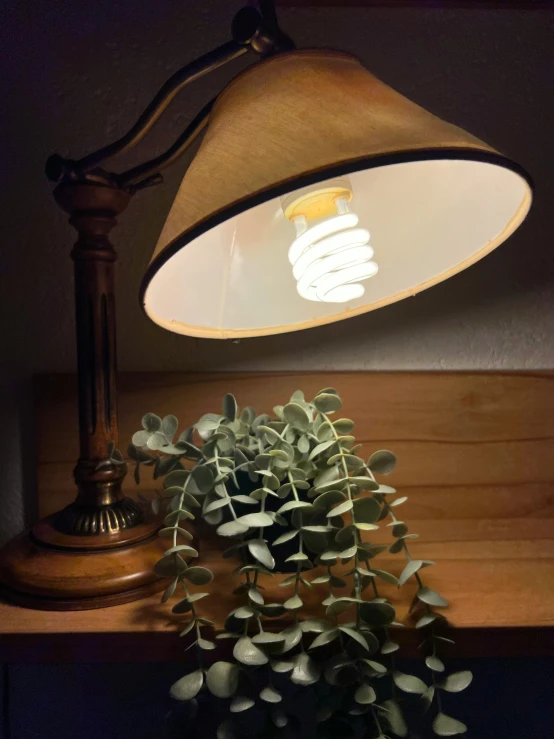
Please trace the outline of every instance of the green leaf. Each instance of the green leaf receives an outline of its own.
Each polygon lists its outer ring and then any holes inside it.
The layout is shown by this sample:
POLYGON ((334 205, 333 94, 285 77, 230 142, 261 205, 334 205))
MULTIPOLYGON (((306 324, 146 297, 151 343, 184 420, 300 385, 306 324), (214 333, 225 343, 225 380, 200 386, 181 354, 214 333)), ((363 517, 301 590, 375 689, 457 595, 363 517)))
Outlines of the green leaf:
POLYGON ((279 644, 284 643, 285 639, 280 633, 266 632, 263 631, 252 637, 253 643, 257 645, 272 644, 279 644))
POLYGON ((320 676, 321 672, 320 670, 307 653, 299 653, 295 659, 295 665, 290 677, 292 683, 298 685, 307 686, 317 682, 320 676))
POLYGON ((219 725, 217 729, 216 735, 216 739, 236 739, 236 735, 234 731, 233 723, 227 719, 219 725))
POLYGON ((313 404, 320 413, 331 413, 339 410, 342 406, 342 402, 338 395, 323 392, 317 395, 314 399, 313 404))
POLYGON ((337 560, 340 556, 340 550, 327 550, 321 554, 319 558, 323 562, 329 562, 332 560, 337 560))
POLYGON ((444 607, 448 606, 448 602, 438 593, 426 587, 421 587, 418 591, 416 595, 419 600, 429 605, 437 607, 444 607))
POLYGON ((164 488, 174 487, 183 487, 191 473, 187 470, 174 470, 167 475, 164 480, 163 484, 164 488))
POLYGON ((283 711, 277 709, 272 711, 270 715, 273 723, 276 727, 280 729, 285 727, 288 723, 288 719, 286 715, 283 711))
POLYGON ((333 422, 333 426, 337 432, 341 435, 350 434, 354 427, 354 421, 346 418, 341 418, 343 419, 338 419, 333 422))
POLYGON ((231 713, 237 713, 242 712, 250 708, 255 705, 255 701, 248 697, 236 696, 231 702, 229 709, 231 713))
POLYGON ((289 661, 279 660, 277 661, 272 661, 271 666, 274 671, 281 674, 289 672, 294 668, 294 661, 289 661))
POLYGON ((396 577, 390 573, 380 569, 372 569, 373 574, 386 582, 394 585, 398 585, 398 581, 396 577))
POLYGON ((347 453, 341 450, 338 454, 336 454, 327 460, 327 465, 333 465, 340 462, 344 462, 349 470, 358 470, 365 464, 363 459, 360 458, 355 455, 347 453))
POLYGON ((240 495, 236 495, 232 496, 232 501, 242 503, 248 505, 256 505, 256 501, 251 497, 246 495, 238 494, 240 495))
POLYGON ((198 557, 198 551, 192 547, 188 545, 184 544, 180 544, 166 550, 163 557, 168 556, 179 552, 180 556, 189 557, 198 557))
POLYGON ((280 693, 272 686, 268 686, 262 690, 260 694, 260 698, 265 702, 274 704, 282 702, 282 697, 280 693))
POLYGON ((218 509, 229 505, 229 502, 227 498, 219 498, 214 501, 210 503, 204 508, 203 513, 206 514, 218 509))
POLYGON ((360 614, 362 619, 367 623, 373 626, 381 626, 390 624, 395 618, 395 610, 390 604, 386 603, 372 601, 374 602, 365 602, 360 605, 360 614))
POLYGON ((235 645, 233 652, 235 659, 243 664, 250 666, 255 665, 262 665, 268 663, 268 658, 262 650, 254 644, 250 638, 246 636, 239 639, 235 645))
POLYGON ((356 522, 355 527, 357 529, 361 531, 366 531, 375 530, 379 529, 379 526, 375 524, 366 523, 362 523, 356 522))
POLYGON ((190 541, 194 538, 191 533, 187 530, 179 527, 167 527, 162 529, 158 532, 158 536, 165 538, 169 538, 173 536, 174 532, 190 541))
POLYGON ((197 644, 201 650, 210 651, 215 649, 216 647, 215 643, 209 640, 202 638, 197 639, 197 644))
POLYGON ((396 465, 396 458, 394 454, 387 450, 381 450, 372 454, 368 462, 368 466, 374 474, 376 473, 386 475, 392 473, 396 465))
POLYGON ((179 634, 180 638, 185 636, 192 631, 196 624, 196 620, 193 618, 187 625, 179 634))
POLYGON ((392 501, 388 504, 390 507, 394 507, 398 506, 402 504, 408 500, 408 496, 403 496, 392 501))
POLYGON ((467 726, 463 723, 443 713, 438 713, 433 722, 433 731, 439 736, 453 736, 465 733, 467 730, 467 726))
POLYGON ((198 694, 202 687, 204 680, 204 672, 200 669, 183 677, 173 684, 170 689, 170 695, 177 700, 186 701, 193 699, 198 694))
POLYGON ((207 465, 196 465, 191 473, 194 482, 199 490, 204 493, 210 492, 213 487, 214 481, 214 476, 212 471, 207 465))
POLYGON ((161 429, 162 421, 160 417, 152 413, 148 413, 143 416, 142 421, 142 425, 145 430, 151 433, 155 433, 161 429))
POLYGON ((259 605, 264 605, 264 599, 260 591, 256 587, 251 587, 248 591, 248 595, 250 599, 255 603, 259 605))
POLYGON ((226 394, 223 399, 222 404, 223 415, 227 417, 231 421, 235 421, 238 412, 238 408, 236 400, 232 394, 226 394))
POLYGON ((419 570, 424 567, 429 566, 436 563, 426 560, 411 560, 405 567, 398 580, 398 585, 400 586, 404 584, 407 580, 419 570))
POLYGON ((408 693, 422 694, 426 692, 427 686, 421 679, 413 675, 405 674, 398 671, 393 672, 393 679, 396 686, 401 690, 408 693))
POLYGON ((183 559, 177 554, 166 557, 165 556, 154 565, 154 572, 161 577, 173 577, 187 571, 187 566, 183 559))
POLYGON ((289 541, 299 534, 300 531, 294 530, 292 531, 288 531, 281 535, 275 540, 273 544, 274 546, 279 545, 285 543, 289 541))
POLYGON ((256 413, 254 408, 250 407, 245 407, 242 411, 240 416, 242 421, 248 425, 252 424, 256 417, 256 413))
POLYGON ((295 647, 301 641, 302 637, 302 632, 301 627, 295 624, 286 628, 280 634, 285 637, 285 644, 282 651, 286 652, 295 647))
POLYGON ((243 619, 247 619, 255 615, 255 611, 251 608, 247 606, 242 606, 237 609, 230 614, 237 618, 243 619))
POLYGON ((328 518, 336 516, 340 516, 349 511, 353 509, 353 502, 350 500, 348 500, 334 508, 326 514, 328 518))
POLYGON ((305 553, 301 552, 298 552, 294 554, 285 559, 286 562, 308 561, 308 557, 305 553))
POLYGON ((340 632, 338 628, 333 628, 335 629, 330 629, 321 633, 315 638, 310 647, 310 649, 325 645, 333 641, 340 636, 340 632))
POLYGON ((326 615, 332 617, 339 615, 351 607, 354 603, 359 602, 354 598, 347 598, 345 597, 336 599, 327 607, 326 611, 326 615))
POLYGON ((161 603, 165 603, 174 595, 175 591, 180 578, 176 577, 165 590, 161 599, 161 603))
MULTIPOLYGON (((149 439, 152 434, 152 432, 145 430, 141 430, 134 433, 132 437, 132 445, 140 449, 146 446, 149 439)), ((138 457, 138 453, 134 456, 138 457)))
POLYGON ((438 614, 432 613, 423 615, 416 623, 414 628, 419 629, 429 625, 434 622, 438 618, 438 614))
POLYGON ((230 698, 234 693, 237 688, 239 680, 239 670, 238 666, 229 662, 215 662, 208 671, 206 677, 206 684, 211 694, 218 698, 230 698))
POLYGON ((304 408, 296 403, 289 403, 283 407, 283 416, 286 422, 295 428, 301 431, 307 431, 310 424, 310 418, 304 408))
POLYGON ((327 583, 331 580, 329 575, 322 575, 324 576, 319 576, 312 580, 311 583, 314 584, 320 584, 327 583))
POLYGON ((445 678, 438 686, 442 689, 449 692, 460 692, 467 688, 471 684, 473 677, 472 673, 469 671, 462 671, 455 673, 453 673, 445 678))
POLYGON ((309 456, 309 460, 311 460, 328 449, 336 443, 336 439, 332 438, 318 444, 312 451, 309 456))
POLYGON ((250 554, 259 562, 269 569, 273 569, 275 565, 275 561, 269 550, 269 549, 265 541, 261 539, 255 539, 253 540, 249 540, 247 544, 250 554))
POLYGON ((376 694, 374 690, 370 685, 364 684, 358 688, 354 696, 354 700, 359 704, 364 705, 373 704, 376 700, 376 694))
POLYGON ((176 432, 178 427, 178 419, 173 415, 168 415, 163 418, 161 426, 161 431, 170 443, 171 443, 176 432))
POLYGON ((345 494, 340 491, 336 490, 331 490, 321 494, 315 499, 314 504, 314 508, 317 510, 326 510, 336 503, 345 500, 346 497, 345 494))
POLYGON ((381 651, 382 654, 390 654, 395 652, 399 650, 399 646, 398 644, 391 641, 387 641, 382 644, 380 652, 381 651))
POLYGON ((374 673, 380 675, 387 673, 387 668, 382 663, 372 660, 363 658, 363 662, 369 667, 369 671, 373 674, 374 673))
POLYGON ((355 545, 351 547, 344 550, 340 552, 340 558, 344 560, 347 560, 356 555, 357 550, 357 546, 355 545))
POLYGON ((247 514, 238 518, 237 522, 245 526, 250 527, 265 527, 270 526, 274 523, 267 513, 259 511, 255 513, 247 514))
POLYGON ((194 566, 189 568, 183 573, 183 577, 188 580, 195 585, 201 585, 206 584, 212 581, 214 576, 212 572, 208 569, 203 567, 198 566, 194 566))
POLYGON ((392 528, 392 532, 394 537, 404 537, 408 532, 408 526, 403 522, 396 522, 392 528))
POLYGON ((443 662, 437 657, 433 655, 429 655, 425 660, 427 667, 433 671, 439 672, 443 672, 445 669, 443 662))
POLYGON ((369 651, 369 646, 364 636, 359 632, 355 629, 347 626, 342 625, 338 627, 342 632, 348 635, 368 651, 369 651))
POLYGON ((397 539, 389 548, 389 552, 395 554, 400 552, 403 548, 403 540, 401 539, 397 539))
POLYGON ((308 437, 304 434, 298 438, 297 447, 300 453, 304 454, 308 452, 310 448, 310 442, 308 437))
POLYGON ((249 527, 248 526, 237 521, 233 520, 228 522, 221 525, 217 528, 217 535, 227 537, 237 536, 243 534, 247 532, 249 527))
POLYGON ((289 501, 279 508, 277 512, 280 514, 287 512, 294 509, 302 509, 313 508, 313 506, 310 502, 296 500, 289 501))
POLYGON ((408 728, 404 719, 400 706, 396 701, 390 699, 381 704, 386 711, 386 715, 385 717, 389 725, 392 732, 399 737, 406 737, 408 734, 408 728))
POLYGON ((425 693, 420 697, 424 707, 423 712, 427 712, 431 706, 435 695, 435 688, 432 684, 425 693))
POLYGON ((209 595, 208 593, 198 593, 194 594, 191 594, 173 606, 172 611, 174 613, 181 614, 186 613, 192 609, 194 602, 200 599, 209 595))
POLYGON ((303 603, 302 599, 296 594, 287 600, 284 604, 285 608, 289 610, 296 610, 302 607, 303 603))
MULTIPOLYGON (((323 442, 332 439, 334 444, 336 440, 333 428, 331 423, 325 420, 317 429, 316 436, 319 442, 323 442)), ((315 423, 314 426, 315 429, 315 423)))
POLYGON ((354 517, 356 521, 368 524, 373 524, 379 519, 381 512, 381 507, 375 499, 371 497, 363 497, 355 500, 353 505, 354 509, 354 517))
POLYGON ((161 450, 167 443, 164 435, 160 432, 157 432, 149 436, 147 443, 147 447, 152 450, 156 451, 157 450, 161 450))
POLYGON ((369 477, 365 476, 351 476, 349 479, 351 483, 356 485, 362 490, 366 490, 374 492, 379 489, 379 485, 373 480, 369 477))

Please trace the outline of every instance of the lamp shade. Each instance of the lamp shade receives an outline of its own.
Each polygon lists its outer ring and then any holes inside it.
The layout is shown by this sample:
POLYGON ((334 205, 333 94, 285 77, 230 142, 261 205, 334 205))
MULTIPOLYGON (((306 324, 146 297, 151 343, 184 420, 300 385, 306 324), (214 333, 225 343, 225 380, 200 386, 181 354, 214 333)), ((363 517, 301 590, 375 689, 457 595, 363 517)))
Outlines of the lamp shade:
POLYGON ((529 178, 522 169, 468 133, 434 116, 375 78, 352 55, 324 50, 289 52, 258 63, 235 78, 218 97, 202 144, 183 180, 141 286, 141 299, 148 316, 167 330, 198 337, 233 338, 267 335, 309 328, 354 316, 411 296, 470 266, 504 241, 524 219, 533 198, 529 178))

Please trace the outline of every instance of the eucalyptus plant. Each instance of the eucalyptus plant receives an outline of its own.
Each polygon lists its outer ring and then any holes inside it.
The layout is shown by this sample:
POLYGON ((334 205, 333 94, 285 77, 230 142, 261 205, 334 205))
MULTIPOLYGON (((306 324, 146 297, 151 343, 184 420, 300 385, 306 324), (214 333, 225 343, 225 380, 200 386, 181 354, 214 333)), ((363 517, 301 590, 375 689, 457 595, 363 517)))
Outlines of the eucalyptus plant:
POLYGON ((417 537, 396 514, 407 499, 379 480, 393 471, 397 460, 391 451, 381 450, 364 459, 353 435, 354 421, 334 416, 343 405, 335 388, 324 388, 310 402, 297 390, 286 405, 273 408, 274 415, 257 415, 250 406, 240 412, 233 395, 225 395, 221 414, 207 413, 177 438, 178 418, 146 414, 129 450, 138 482, 142 465, 153 467, 155 477, 164 478, 160 496, 153 501, 154 510, 166 514, 160 536, 169 538, 169 547, 154 569, 169 582, 161 601, 178 598, 171 610, 185 618, 181 632, 196 655, 196 667, 170 687, 173 698, 194 703, 202 689, 229 702, 230 717, 218 729, 218 739, 240 737, 237 715, 257 707, 266 707, 263 736, 280 736, 289 720, 283 686, 287 680, 315 691, 318 736, 343 737, 349 730, 369 739, 409 735, 403 708, 412 695, 429 714, 432 730, 439 736, 464 735, 467 726, 443 711, 444 695, 464 690, 473 678, 469 671, 447 674, 439 652, 448 639, 439 633, 447 600, 424 584, 423 571, 435 562, 412 558, 409 543, 417 537), (190 587, 208 585, 215 577, 209 568, 193 563, 198 553, 191 545, 192 535, 183 523, 201 516, 228 543, 221 556, 236 558, 241 584, 234 592, 241 602, 226 616, 225 631, 215 638, 233 640, 233 661, 205 660, 217 644, 209 637, 215 624, 202 615, 202 600, 209 595, 190 587), (410 610, 421 633, 429 680, 398 671, 395 660, 399 647, 393 634, 398 626, 394 607, 380 590, 383 582, 401 587, 414 579, 418 587, 410 610), (283 562, 294 571, 278 582, 284 591, 283 603, 265 602, 263 582, 274 575, 279 549, 284 544, 295 549, 283 562), (377 557, 386 550, 407 560, 399 578, 375 565, 377 557), (388 545, 372 543, 372 533, 382 525, 390 531, 392 542, 388 545), (308 613, 304 601, 309 590, 321 598, 320 612, 314 617, 312 605, 308 613))

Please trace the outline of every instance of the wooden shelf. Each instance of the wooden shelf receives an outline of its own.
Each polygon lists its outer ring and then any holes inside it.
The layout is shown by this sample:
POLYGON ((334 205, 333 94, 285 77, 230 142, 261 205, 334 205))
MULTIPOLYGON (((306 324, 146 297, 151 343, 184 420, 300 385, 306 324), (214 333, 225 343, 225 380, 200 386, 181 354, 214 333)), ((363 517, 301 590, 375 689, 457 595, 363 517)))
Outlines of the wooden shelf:
MULTIPOLYGON (((417 529, 423 540, 412 545, 414 557, 436 559, 438 565, 425 571, 426 584, 447 595, 450 601, 448 615, 456 645, 453 656, 522 656, 554 654, 554 548, 546 536, 551 523, 534 521, 535 538, 515 538, 521 531, 520 523, 511 527, 492 521, 461 521, 456 532, 449 521, 438 527, 436 522, 420 521, 417 529)), ((42 662, 161 661, 185 659, 184 642, 178 638, 178 626, 182 618, 171 614, 169 605, 160 604, 158 595, 142 601, 99 610, 64 613, 35 611, 0 602, 0 662, 17 663, 42 662)), ((227 595, 223 598, 217 590, 217 583, 225 583, 225 594, 231 591, 233 561, 221 559, 217 549, 205 547, 198 563, 212 567, 216 575, 212 596, 202 601, 202 613, 221 627, 226 613, 239 601, 227 595)), ((410 626, 407 608, 413 591, 407 586, 399 591, 392 587, 384 589, 396 607, 400 620, 410 626)), ((398 630, 397 638, 403 643, 404 654, 413 655, 420 636, 413 628, 398 630)), ((277 585, 282 576, 275 576, 265 591, 266 601, 282 600, 285 591, 277 585)), ((398 575, 403 565, 400 555, 382 560, 384 568, 398 575)), ((306 604, 316 614, 317 595, 306 595, 306 604)))
MULTIPOLYGON (((206 411, 218 411, 223 393, 234 392, 241 406, 252 405, 261 412, 281 402, 299 387, 309 395, 326 386, 336 386, 343 397, 343 414, 356 420, 356 434, 362 443, 364 456, 379 448, 392 448, 400 462, 388 482, 410 498, 402 509, 412 531, 421 535, 411 546, 413 557, 436 560, 437 565, 424 571, 426 584, 442 593, 451 603, 446 615, 455 629, 456 653, 461 656, 554 654, 554 373, 327 373, 133 374, 123 376, 119 398, 121 441, 124 449, 145 411, 177 414, 184 428, 206 411)), ((96 611, 65 613, 31 611, 0 603, 0 662, 67 661, 155 661, 185 658, 183 641, 178 638, 177 620, 156 596, 143 601, 96 611)), ((75 378, 56 376, 43 378, 37 383, 40 510, 43 516, 65 505, 74 495, 71 471, 77 454, 75 378)), ((219 557, 224 544, 201 532, 200 562, 216 572, 211 597, 201 601, 203 613, 221 628, 225 615, 235 605, 229 587, 235 562, 219 557)), ((399 591, 391 587, 386 593, 396 605, 400 620, 407 623, 407 608, 413 592, 406 586, 399 591)), ((267 602, 283 600, 286 592, 274 577, 265 592, 267 602)), ((397 635, 412 654, 420 635, 409 627, 397 635)), ((380 559, 383 567, 398 575, 403 567, 401 554, 380 559)), ((390 541, 386 530, 377 532, 372 541, 390 541)), ((306 599, 314 610, 319 596, 315 593, 306 599)), ((145 480, 140 489, 146 492, 152 483, 145 480)), ((133 481, 127 481, 126 492, 133 492, 133 481)))

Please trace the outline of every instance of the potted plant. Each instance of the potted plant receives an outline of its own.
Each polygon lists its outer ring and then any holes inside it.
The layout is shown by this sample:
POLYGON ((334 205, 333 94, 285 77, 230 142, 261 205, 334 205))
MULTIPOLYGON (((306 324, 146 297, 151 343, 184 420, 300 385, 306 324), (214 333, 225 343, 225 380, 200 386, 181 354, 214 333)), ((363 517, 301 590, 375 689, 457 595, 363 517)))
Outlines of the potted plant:
POLYGON ((403 711, 405 699, 415 696, 429 715, 433 732, 440 737, 464 734, 466 726, 443 710, 443 695, 465 689, 473 678, 469 671, 447 674, 439 653, 447 638, 440 633, 446 599, 426 586, 422 572, 435 562, 411 558, 409 546, 415 535, 397 513, 407 498, 380 480, 393 471, 396 461, 391 451, 376 451, 366 460, 360 456, 352 420, 335 416, 342 404, 335 388, 324 388, 310 402, 297 390, 286 405, 273 408, 273 416, 256 414, 252 407, 239 410, 233 395, 225 395, 221 414, 207 413, 175 440, 178 424, 177 417, 146 414, 129 450, 139 481, 141 466, 154 467, 154 476, 163 479, 163 489, 153 503, 154 511, 166 514, 160 536, 169 538, 169 547, 155 569, 169 581, 161 601, 176 598, 172 611, 184 617, 181 635, 191 642, 198 664, 170 688, 175 699, 194 703, 202 689, 229 702, 230 716, 218 728, 218 739, 241 737, 240 714, 266 708, 258 736, 282 735, 292 714, 287 705, 287 682, 313 690, 318 736, 404 737, 409 734, 403 711), (226 543, 221 556, 234 558, 242 581, 234 592, 240 601, 228 614, 224 631, 215 638, 233 640, 232 659, 213 661, 204 659, 217 645, 209 635, 215 625, 202 615, 202 601, 209 593, 195 590, 213 581, 212 570, 194 561, 198 556, 187 524, 201 516, 226 543), (428 680, 398 671, 396 666, 395 609, 380 589, 383 583, 400 586, 413 579, 418 587, 411 609, 416 629, 421 630, 428 680), (385 550, 405 556, 406 563, 399 578, 377 566, 379 554, 385 550), (265 579, 292 569, 280 582, 284 595, 281 603, 265 602, 263 587, 265 579), (318 593, 320 613, 306 613, 304 592, 318 593), (372 543, 372 532, 383 526, 391 533, 390 545, 372 543))

